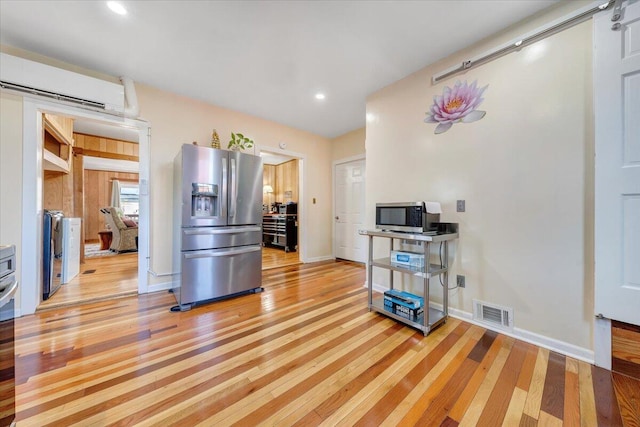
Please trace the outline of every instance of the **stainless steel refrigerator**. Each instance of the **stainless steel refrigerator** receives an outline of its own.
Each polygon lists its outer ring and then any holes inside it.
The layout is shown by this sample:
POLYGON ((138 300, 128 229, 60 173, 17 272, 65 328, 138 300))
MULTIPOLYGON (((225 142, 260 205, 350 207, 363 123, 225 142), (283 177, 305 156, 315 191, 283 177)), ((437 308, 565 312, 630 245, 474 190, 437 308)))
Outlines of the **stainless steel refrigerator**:
POLYGON ((180 271, 180 280, 172 290, 178 303, 172 310, 186 311, 196 303, 252 292, 261 291, 262 248, 261 241, 263 167, 261 157, 253 155, 185 144, 174 159, 174 234, 173 255, 174 271, 180 271))
POLYGON ((63 248, 63 221, 64 215, 62 211, 54 210, 44 210, 43 217, 43 247, 42 282, 43 301, 49 299, 60 287, 63 283, 62 278, 63 248))

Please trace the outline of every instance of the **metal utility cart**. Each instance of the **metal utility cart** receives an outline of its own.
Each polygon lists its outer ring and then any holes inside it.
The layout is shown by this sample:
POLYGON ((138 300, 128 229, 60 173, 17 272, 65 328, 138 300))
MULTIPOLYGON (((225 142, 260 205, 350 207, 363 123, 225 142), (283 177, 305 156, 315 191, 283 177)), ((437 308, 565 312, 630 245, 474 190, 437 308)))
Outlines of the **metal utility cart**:
POLYGON ((447 224, 451 232, 439 233, 434 235, 405 233, 376 230, 366 230, 359 233, 369 237, 369 253, 367 266, 368 270, 368 303, 369 309, 385 315, 422 331, 425 336, 438 325, 445 322, 448 316, 448 243, 458 238, 457 224, 447 224), (383 297, 373 296, 373 267, 389 270, 389 287, 393 290, 394 282, 394 271, 423 278, 424 313, 412 318, 403 317, 385 308, 383 297), (418 267, 408 266, 392 263, 389 257, 376 259, 373 258, 373 237, 386 238, 390 243, 390 254, 394 247, 394 241, 398 239, 415 243, 421 242, 424 250, 425 262, 425 267, 418 267), (430 279, 439 275, 443 275, 443 310, 430 307, 429 300, 430 279), (442 264, 429 264, 430 245, 434 243, 442 243, 442 264))

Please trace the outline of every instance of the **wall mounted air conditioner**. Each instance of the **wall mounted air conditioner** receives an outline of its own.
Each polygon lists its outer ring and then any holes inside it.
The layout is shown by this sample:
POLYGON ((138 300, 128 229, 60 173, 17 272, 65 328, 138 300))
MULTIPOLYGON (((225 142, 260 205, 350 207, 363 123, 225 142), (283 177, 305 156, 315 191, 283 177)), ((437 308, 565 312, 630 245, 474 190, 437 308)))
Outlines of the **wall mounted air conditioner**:
POLYGON ((61 101, 93 110, 118 115, 123 115, 125 110, 125 91, 123 85, 110 82, 61 69, 40 63, 9 55, 4 53, 0 53, 0 85, 2 89, 19 92, 23 94, 39 96, 61 101))

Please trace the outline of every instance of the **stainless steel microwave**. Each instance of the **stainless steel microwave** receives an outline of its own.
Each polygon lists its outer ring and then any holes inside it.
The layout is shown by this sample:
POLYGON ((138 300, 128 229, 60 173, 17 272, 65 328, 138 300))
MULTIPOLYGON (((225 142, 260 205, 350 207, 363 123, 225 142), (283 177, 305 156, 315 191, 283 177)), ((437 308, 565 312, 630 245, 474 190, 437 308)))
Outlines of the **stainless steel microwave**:
POLYGON ((405 202, 401 203, 376 203, 376 229, 415 233, 420 233, 437 229, 436 223, 439 222, 439 213, 428 213, 425 202, 405 202))

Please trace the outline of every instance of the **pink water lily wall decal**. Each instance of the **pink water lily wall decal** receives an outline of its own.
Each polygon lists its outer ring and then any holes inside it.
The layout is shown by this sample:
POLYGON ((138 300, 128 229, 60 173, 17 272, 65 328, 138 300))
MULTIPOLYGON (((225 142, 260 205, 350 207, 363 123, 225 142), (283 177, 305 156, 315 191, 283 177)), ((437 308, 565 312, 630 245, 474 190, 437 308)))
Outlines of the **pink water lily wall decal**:
POLYGON ((465 80, 464 84, 459 81, 451 88, 447 86, 443 89, 443 94, 439 96, 434 96, 434 101, 424 121, 426 123, 438 123, 434 133, 437 134, 443 133, 450 129, 456 122, 469 123, 477 121, 485 117, 486 111, 475 110, 482 102, 485 99, 481 97, 488 85, 481 88, 477 88, 477 80, 470 85, 465 80))

